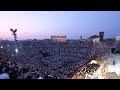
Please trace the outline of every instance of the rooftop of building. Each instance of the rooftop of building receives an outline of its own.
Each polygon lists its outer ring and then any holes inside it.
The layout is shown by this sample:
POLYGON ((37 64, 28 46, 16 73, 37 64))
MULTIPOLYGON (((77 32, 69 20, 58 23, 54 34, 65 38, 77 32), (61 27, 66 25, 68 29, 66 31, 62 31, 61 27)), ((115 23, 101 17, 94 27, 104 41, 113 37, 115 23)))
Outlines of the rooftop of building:
POLYGON ((94 35, 92 36, 88 38, 99 38, 99 36, 98 35, 94 35))
POLYGON ((66 36, 57 36, 54 35, 50 37, 65 37, 66 39, 66 36))

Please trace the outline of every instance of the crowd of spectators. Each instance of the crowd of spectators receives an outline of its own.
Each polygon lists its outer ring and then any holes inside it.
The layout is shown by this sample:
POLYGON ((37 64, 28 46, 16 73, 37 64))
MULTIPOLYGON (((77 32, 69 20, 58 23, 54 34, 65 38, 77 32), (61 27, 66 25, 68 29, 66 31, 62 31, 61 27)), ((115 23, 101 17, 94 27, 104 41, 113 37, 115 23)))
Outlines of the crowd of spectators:
POLYGON ((0 44, 3 48, 0 48, 0 79, 4 78, 9 79, 65 79, 69 78, 68 75, 72 73, 76 70, 81 66, 93 59, 95 59, 97 55, 104 55, 107 53, 109 53, 109 49, 115 44, 112 42, 104 41, 98 42, 100 43, 86 42, 81 43, 77 42, 74 42, 65 44, 59 43, 55 43, 40 41, 17 41, 17 45, 15 45, 15 43, 11 41, 2 41, 0 44), (19 49, 18 50, 18 52, 15 52, 15 48, 19 49))

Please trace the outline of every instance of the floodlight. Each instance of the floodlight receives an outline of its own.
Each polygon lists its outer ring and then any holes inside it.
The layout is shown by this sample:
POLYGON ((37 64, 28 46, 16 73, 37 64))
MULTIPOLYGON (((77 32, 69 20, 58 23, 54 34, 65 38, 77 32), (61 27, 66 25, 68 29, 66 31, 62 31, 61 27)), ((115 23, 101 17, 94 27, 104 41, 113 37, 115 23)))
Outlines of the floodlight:
POLYGON ((3 48, 3 46, 0 47, 3 48))
POLYGON ((18 51, 17 47, 15 50, 16 54, 18 51))

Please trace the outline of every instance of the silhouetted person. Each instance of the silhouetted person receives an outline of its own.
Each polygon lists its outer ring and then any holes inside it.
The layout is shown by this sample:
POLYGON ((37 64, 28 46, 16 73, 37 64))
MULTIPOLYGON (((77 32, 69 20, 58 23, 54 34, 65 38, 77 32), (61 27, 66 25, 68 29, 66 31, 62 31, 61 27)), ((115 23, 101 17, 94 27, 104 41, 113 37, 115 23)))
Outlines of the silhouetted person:
POLYGON ((113 65, 115 65, 115 61, 113 61, 113 65))

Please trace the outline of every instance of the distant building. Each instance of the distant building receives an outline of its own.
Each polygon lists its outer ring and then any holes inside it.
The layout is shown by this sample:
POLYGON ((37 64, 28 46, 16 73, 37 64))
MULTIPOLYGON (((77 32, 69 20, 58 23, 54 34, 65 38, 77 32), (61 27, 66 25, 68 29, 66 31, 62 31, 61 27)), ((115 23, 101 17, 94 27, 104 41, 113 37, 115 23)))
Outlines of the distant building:
POLYGON ((100 41, 100 37, 96 35, 92 35, 94 36, 89 37, 89 41, 98 42, 100 41))
POLYGON ((81 34, 80 40, 82 40, 82 36, 81 34))
POLYGON ((90 37, 89 36, 89 41, 98 42, 99 41, 103 41, 104 39, 104 32, 99 32, 99 37, 98 35, 94 35, 90 37))
POLYGON ((117 36, 116 39, 116 41, 120 41, 120 36, 117 36))
POLYGON ((51 36, 51 42, 67 42, 67 37, 65 36, 51 36))
POLYGON ((100 41, 103 41, 104 39, 104 32, 99 32, 100 41))

